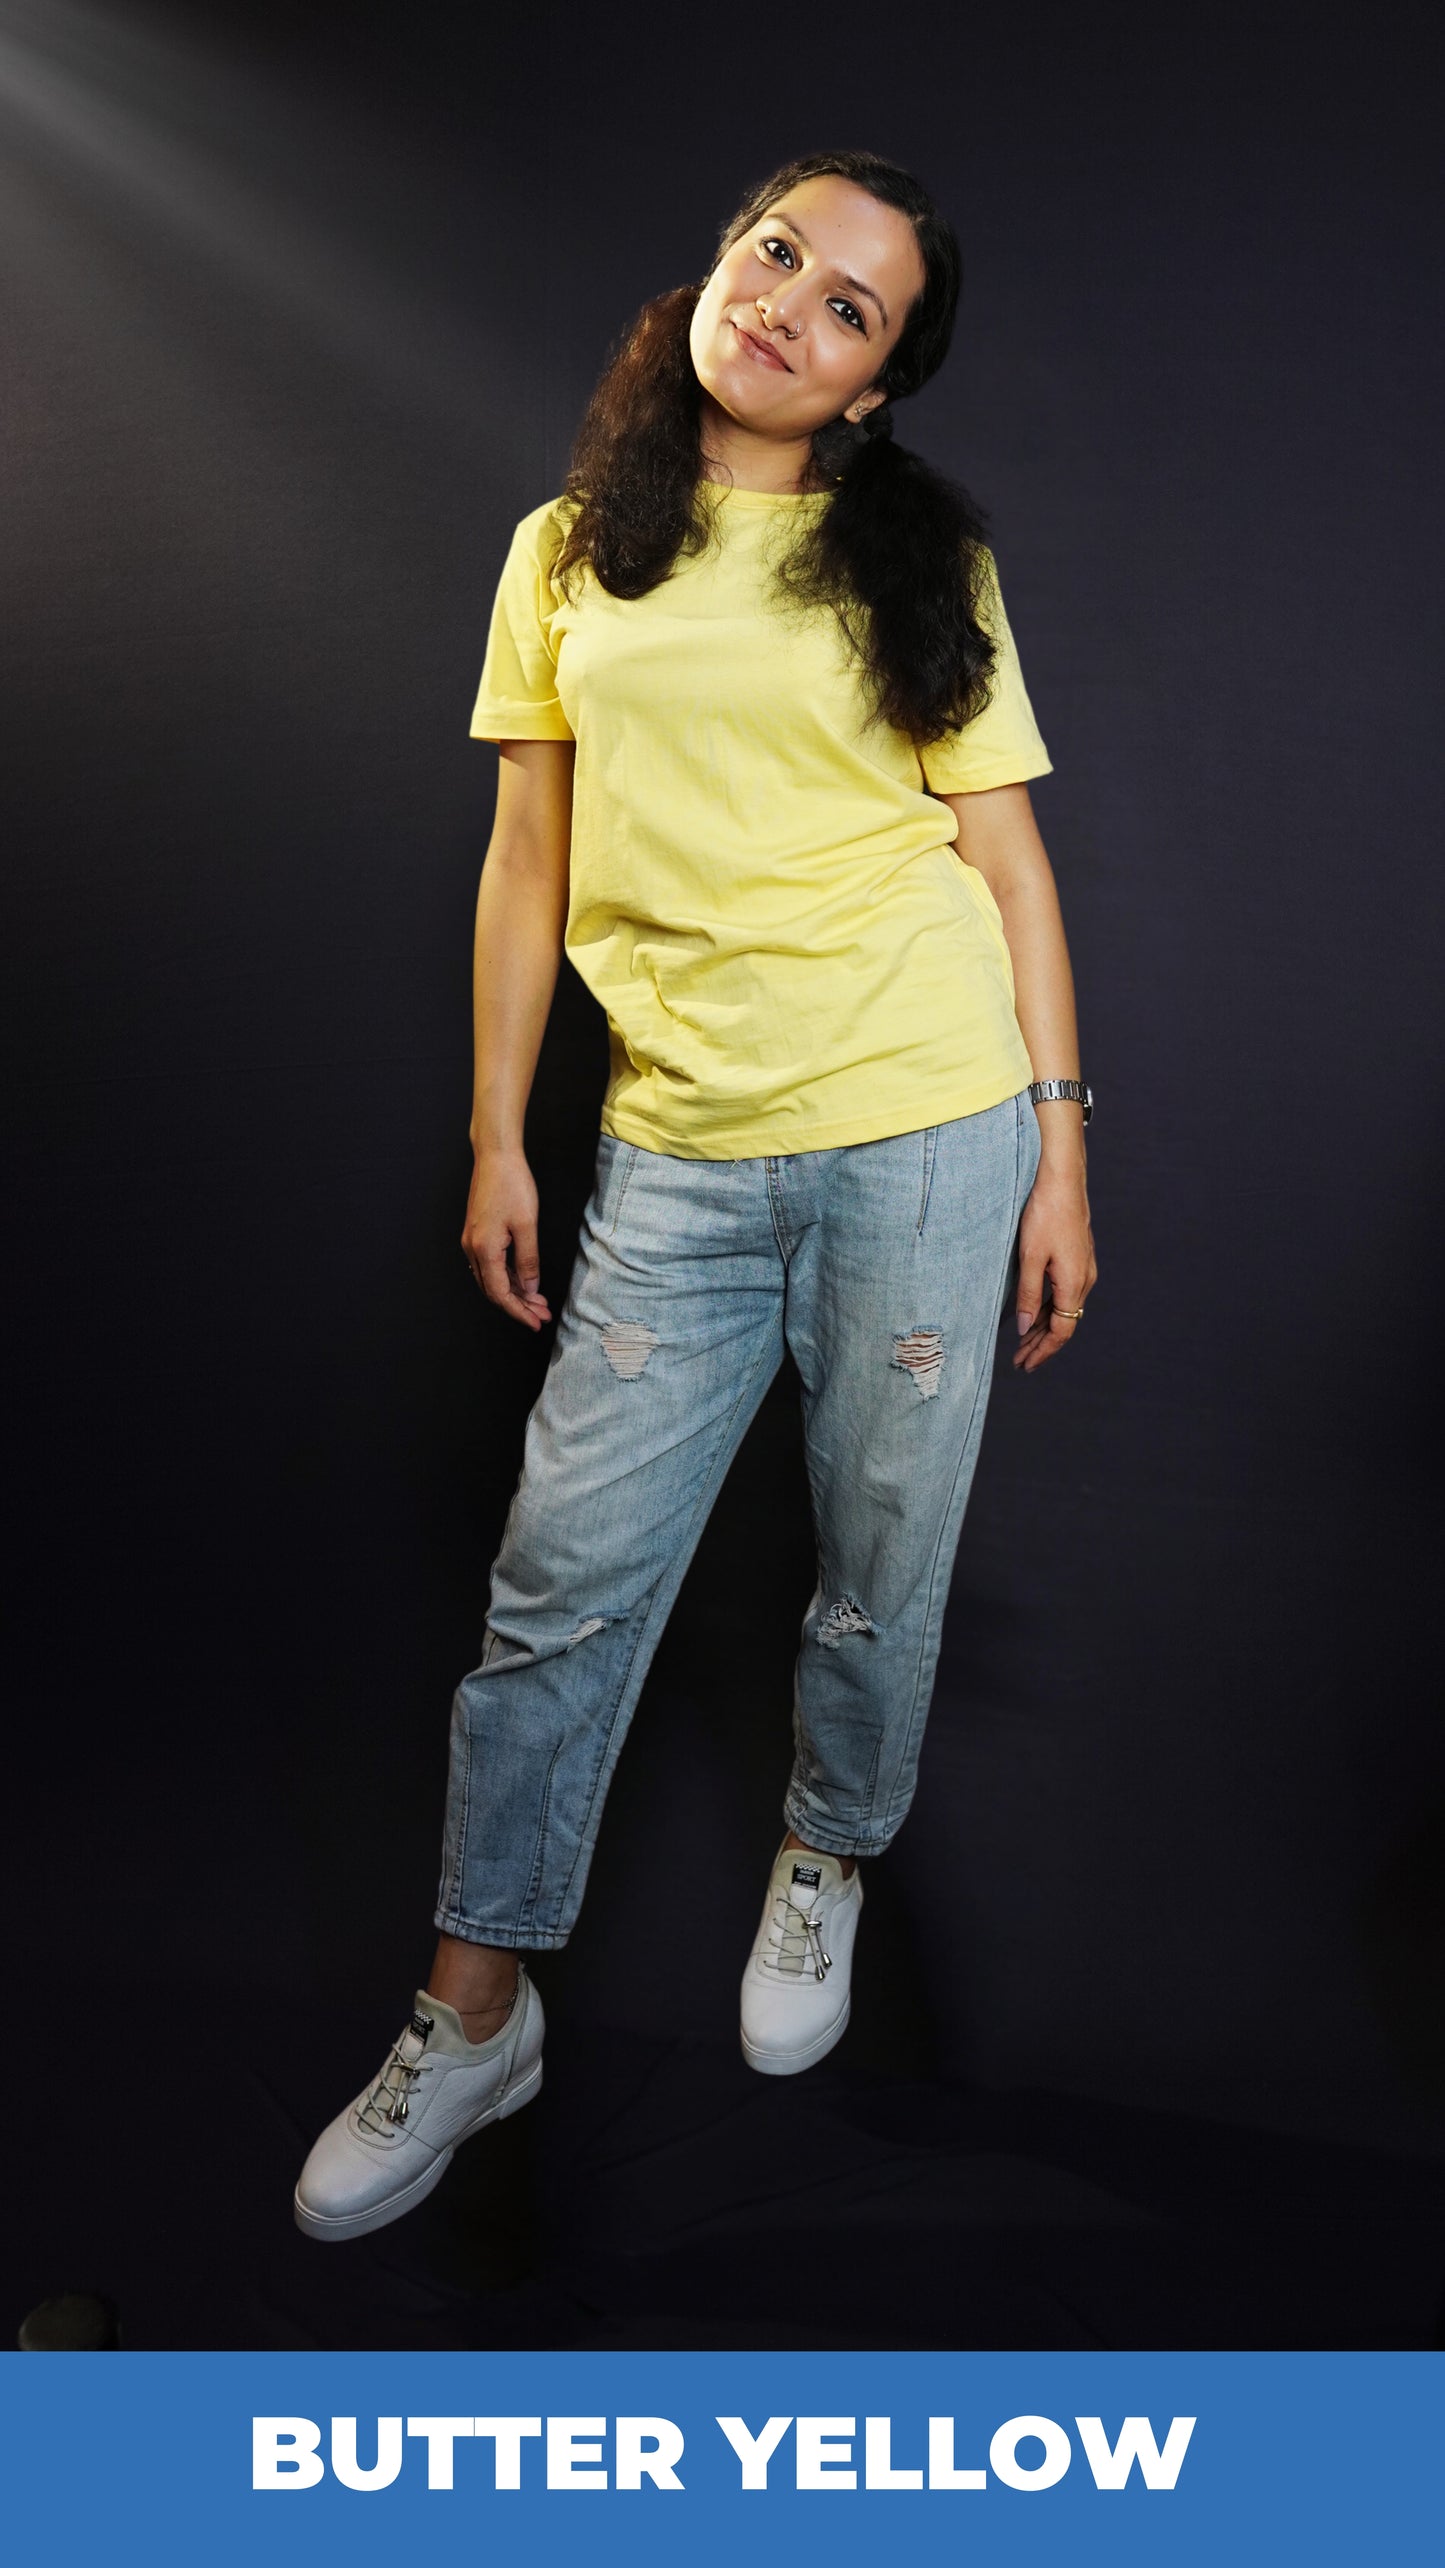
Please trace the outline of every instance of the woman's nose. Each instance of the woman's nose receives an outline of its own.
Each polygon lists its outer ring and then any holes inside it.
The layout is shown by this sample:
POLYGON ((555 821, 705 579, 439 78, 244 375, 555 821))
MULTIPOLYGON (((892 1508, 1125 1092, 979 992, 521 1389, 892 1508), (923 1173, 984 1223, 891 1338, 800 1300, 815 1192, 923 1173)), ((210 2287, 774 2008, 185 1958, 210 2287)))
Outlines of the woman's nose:
POLYGON ((797 325, 791 325, 789 308, 785 306, 774 296, 760 295, 756 301, 756 306, 768 327, 779 327, 790 336, 797 335, 797 325))

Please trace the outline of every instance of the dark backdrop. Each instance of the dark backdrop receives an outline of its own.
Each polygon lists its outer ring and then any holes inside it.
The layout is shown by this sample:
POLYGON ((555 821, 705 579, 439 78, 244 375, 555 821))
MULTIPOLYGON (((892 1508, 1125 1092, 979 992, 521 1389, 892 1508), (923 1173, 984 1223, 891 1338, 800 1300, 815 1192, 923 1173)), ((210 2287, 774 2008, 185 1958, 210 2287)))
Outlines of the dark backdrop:
MULTIPOLYGON (((8 513, 6 611, 10 1569, 18 2029, 67 2044, 64 2102, 31 2096, 13 2306, 67 2282, 119 2291, 138 2342, 376 2342, 779 2327, 761 2277, 807 2217, 815 2288, 890 2186, 893 2290, 791 2310, 787 2340, 972 2341, 1414 2341, 1438 2291, 1445 1804, 1433 1668, 1439 1296, 1438 210, 1425 12, 922 7, 720 20, 640 7, 5 6, 0 57, 8 513), (547 1351, 481 1303, 456 1248, 468 1174, 469 941, 496 756, 466 736, 494 584, 513 522, 559 486, 577 413, 613 335, 645 296, 697 274, 742 187, 787 155, 862 142, 918 169, 958 223, 968 280, 952 361, 899 427, 984 502, 1054 775, 1036 788, 1079 981, 1101 1279, 1077 1346, 1037 1380, 999 1369, 912 1818, 871 1879, 854 2030, 827 2070, 764 2096, 735 2060, 735 1988, 780 1822, 794 1645, 813 1570, 792 1380, 777 1384, 718 1507, 650 1678, 610 1804, 578 1938, 544 1973, 560 2094, 466 2212, 474 2261, 416 2225, 333 2260, 289 2237, 287 2193, 301 2149, 383 2050, 428 1959, 451 1687, 479 1653, 490 1563, 547 1351), (1316 2243, 1359 2214, 1354 2279, 1319 2279, 1316 2243), (1238 2255, 1234 2297, 1208 2299, 1222 2237, 1238 2255)), ((555 1308, 589 1180, 606 1040, 571 971, 559 991, 528 1124, 555 1308)))

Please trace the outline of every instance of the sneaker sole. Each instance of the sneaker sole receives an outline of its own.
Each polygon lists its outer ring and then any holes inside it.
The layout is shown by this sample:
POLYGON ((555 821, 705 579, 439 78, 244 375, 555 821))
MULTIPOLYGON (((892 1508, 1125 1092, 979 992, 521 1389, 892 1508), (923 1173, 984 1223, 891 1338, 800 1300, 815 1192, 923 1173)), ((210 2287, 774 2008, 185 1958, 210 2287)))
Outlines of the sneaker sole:
POLYGON ((303 2204, 298 2186, 292 2200, 296 2225, 309 2237, 325 2242, 340 2242, 374 2231, 405 2215, 433 2191, 445 2174, 458 2147, 492 2123, 508 2118, 536 2096, 542 2084, 542 2061, 540 2056, 525 2078, 434 2160, 433 2164, 399 2194, 357 2213, 333 2217, 316 2213, 303 2204))
POLYGON ((839 2018, 807 2048, 784 2055, 755 2047, 749 2041, 745 2032, 740 2035, 743 2055, 748 2065, 764 2075, 792 2075, 807 2069, 826 2056, 841 2038, 848 2025, 851 2009, 851 1994, 839 2018))

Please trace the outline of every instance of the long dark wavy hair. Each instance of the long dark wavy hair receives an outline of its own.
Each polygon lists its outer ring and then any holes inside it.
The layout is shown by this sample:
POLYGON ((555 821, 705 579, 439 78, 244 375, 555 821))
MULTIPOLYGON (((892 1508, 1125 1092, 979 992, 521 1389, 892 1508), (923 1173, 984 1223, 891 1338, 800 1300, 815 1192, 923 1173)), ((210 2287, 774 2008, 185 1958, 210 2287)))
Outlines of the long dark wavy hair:
MULTIPOLYGON (((797 183, 832 174, 852 182, 912 221, 926 277, 878 379, 887 396, 857 427, 842 416, 815 431, 804 488, 833 493, 827 508, 801 512, 804 524, 776 573, 783 597, 834 609, 856 658, 873 713, 924 746, 971 719, 988 700, 994 650, 979 611, 991 585, 983 516, 964 488, 891 440, 894 403, 919 389, 941 366, 952 337, 961 277, 960 250, 952 228, 914 176, 877 155, 863 151, 810 154, 790 161, 749 192, 719 237, 714 263, 797 183)), ((701 388, 691 356, 688 330, 706 279, 649 300, 614 347, 577 432, 563 496, 575 506, 554 569, 562 584, 583 563, 615 597, 638 598, 663 581, 680 556, 700 553, 712 534, 701 448, 701 388)))

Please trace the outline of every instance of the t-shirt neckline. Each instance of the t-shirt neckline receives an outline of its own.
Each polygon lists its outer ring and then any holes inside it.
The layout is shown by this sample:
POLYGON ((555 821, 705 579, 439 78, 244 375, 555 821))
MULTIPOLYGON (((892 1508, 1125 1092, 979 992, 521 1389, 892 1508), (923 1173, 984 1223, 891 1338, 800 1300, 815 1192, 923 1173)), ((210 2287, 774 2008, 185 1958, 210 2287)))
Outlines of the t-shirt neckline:
POLYGON ((827 498, 831 495, 826 491, 792 492, 767 492, 741 488, 707 479, 703 486, 711 496, 743 506, 765 508, 827 498))

